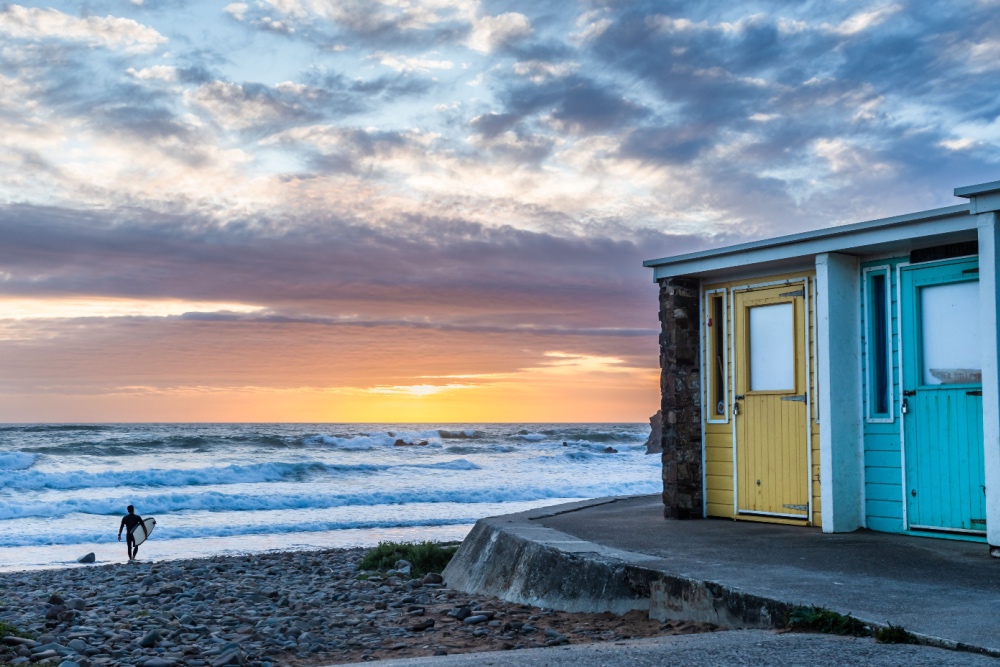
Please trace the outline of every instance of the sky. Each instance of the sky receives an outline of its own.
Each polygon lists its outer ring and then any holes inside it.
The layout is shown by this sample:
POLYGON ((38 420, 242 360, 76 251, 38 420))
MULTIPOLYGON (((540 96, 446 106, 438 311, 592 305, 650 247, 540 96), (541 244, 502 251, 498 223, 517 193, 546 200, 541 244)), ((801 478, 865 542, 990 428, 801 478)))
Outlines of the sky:
POLYGON ((462 422, 505 421, 645 421, 658 407, 657 288, 641 260, 959 203, 953 188, 1000 179, 1000 1, 892 2, 841 0, 810 2, 386 0, 98 0, 87 2, 0 4, 0 422, 204 421, 462 422))

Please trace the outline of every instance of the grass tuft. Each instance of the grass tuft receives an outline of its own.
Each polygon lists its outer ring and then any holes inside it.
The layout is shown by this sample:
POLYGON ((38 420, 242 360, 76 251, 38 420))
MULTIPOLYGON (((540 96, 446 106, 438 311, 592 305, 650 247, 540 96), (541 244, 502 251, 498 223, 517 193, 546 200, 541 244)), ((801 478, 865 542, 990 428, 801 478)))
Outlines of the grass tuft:
POLYGON ((25 638, 31 638, 31 634, 11 624, 4 622, 0 622, 0 638, 8 636, 13 636, 25 638))
POLYGON ((877 642, 885 644, 918 644, 917 638, 900 626, 895 626, 890 623, 887 627, 878 629, 875 634, 875 638, 877 642))
POLYGON ((871 636, 871 630, 866 624, 850 615, 845 615, 822 608, 811 606, 794 607, 789 614, 787 626, 792 629, 808 630, 828 634, 862 637, 871 636))
POLYGON ((398 560, 406 560, 412 564, 411 577, 421 577, 430 572, 440 573, 447 565, 458 549, 458 545, 452 545, 433 542, 407 543, 393 542, 379 542, 377 547, 367 552, 359 563, 359 568, 365 570, 379 570, 383 571, 392 569, 398 560))

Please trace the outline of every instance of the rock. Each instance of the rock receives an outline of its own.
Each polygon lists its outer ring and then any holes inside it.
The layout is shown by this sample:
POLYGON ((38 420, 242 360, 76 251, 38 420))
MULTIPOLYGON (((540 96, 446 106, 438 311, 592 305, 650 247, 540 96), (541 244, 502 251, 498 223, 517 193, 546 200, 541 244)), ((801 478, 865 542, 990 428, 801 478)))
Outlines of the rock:
POLYGON ((423 584, 440 584, 444 582, 442 575, 437 573, 427 573, 423 578, 423 584))
POLYGON ((662 411, 658 410, 656 414, 650 417, 650 422, 651 432, 645 444, 646 448, 646 454, 653 454, 662 453, 662 411))
POLYGON ((606 453, 618 453, 619 450, 618 450, 613 447, 609 446, 605 448, 604 448, 603 452, 606 453))
POLYGON ((59 654, 54 650, 50 650, 43 651, 41 652, 32 654, 31 660, 35 662, 41 661, 49 658, 53 658, 58 657, 59 654))
POLYGON ((79 663, 69 660, 64 660, 59 663, 58 667, 80 667, 79 663))
POLYGON ((227 665, 241 665, 244 661, 240 652, 239 649, 231 649, 210 662, 212 667, 223 667, 227 665))
POLYGON ((424 631, 431 628, 435 626, 435 619, 426 619, 411 627, 411 631, 424 631))
POLYGON ((34 640, 26 638, 11 636, 6 636, 2 638, 3 643, 13 646, 26 646, 30 648, 38 645, 38 643, 34 640))
POLYGON ((88 644, 81 639, 75 638, 67 643, 67 647, 73 650, 78 653, 82 653, 84 651, 88 648, 88 644))
POLYGON ((84 611, 86 608, 86 601, 80 598, 76 598, 68 601, 65 605, 68 609, 80 611, 84 611))
POLYGON ((142 667, 173 667, 177 664, 175 660, 159 657, 154 657, 146 660, 142 663, 142 667))
POLYGON ((154 628, 145 634, 140 641, 139 644, 142 648, 153 648, 160 639, 161 637, 158 629, 154 628))
POLYGON ((398 571, 405 569, 409 571, 413 564, 406 560, 401 559, 401 560, 396 561, 395 566, 394 564, 394 569, 398 571))
POLYGON ((62 614, 66 612, 67 608, 61 604, 55 604, 46 611, 45 620, 59 620, 62 614))
POLYGON ((77 562, 85 564, 92 563, 96 563, 96 557, 95 553, 91 552, 77 559, 77 562))
POLYGON ((467 607, 460 607, 448 612, 448 615, 460 621, 464 621, 467 618, 472 615, 472 611, 467 607))
POLYGON ((483 623, 489 620, 488 616, 484 614, 476 614, 468 617, 464 619, 463 623, 467 625, 473 625, 483 623))
POLYGON ((57 594, 52 594, 46 603, 53 605, 64 605, 64 600, 57 594))

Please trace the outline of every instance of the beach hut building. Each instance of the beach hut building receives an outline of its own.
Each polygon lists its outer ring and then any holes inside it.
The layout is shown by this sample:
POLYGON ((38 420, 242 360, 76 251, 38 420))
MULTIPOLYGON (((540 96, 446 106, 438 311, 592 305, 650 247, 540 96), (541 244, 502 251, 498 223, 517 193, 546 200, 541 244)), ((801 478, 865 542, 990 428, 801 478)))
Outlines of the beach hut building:
POLYGON ((820 527, 826 532, 872 530, 987 542, 994 556, 1000 556, 1000 374, 997 326, 1000 181, 955 189, 955 195, 968 201, 958 205, 648 261, 659 287, 664 514, 669 518, 713 517, 820 527))

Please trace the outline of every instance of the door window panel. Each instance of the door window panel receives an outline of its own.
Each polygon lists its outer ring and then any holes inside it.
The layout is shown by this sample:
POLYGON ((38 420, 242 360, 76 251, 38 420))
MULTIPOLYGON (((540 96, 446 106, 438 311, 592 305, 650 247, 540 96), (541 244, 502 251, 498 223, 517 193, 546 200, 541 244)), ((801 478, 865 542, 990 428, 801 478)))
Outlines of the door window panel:
POLYGON ((794 337, 793 304, 789 303, 776 304, 749 308, 750 391, 793 391, 795 387, 794 366, 794 337))
POLYGON ((927 385, 981 383, 981 367, 979 337, 979 281, 968 281, 924 287, 920 289, 923 384, 927 385))

